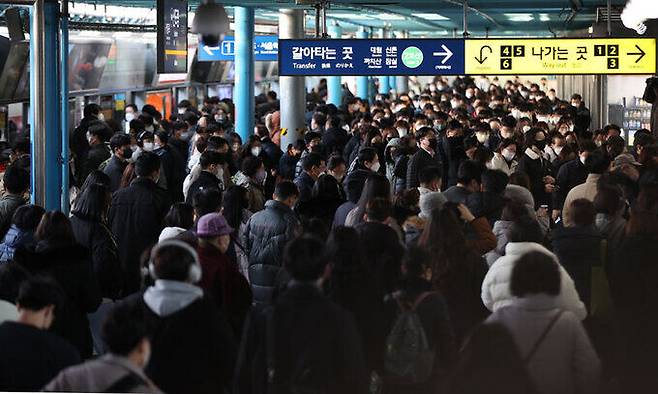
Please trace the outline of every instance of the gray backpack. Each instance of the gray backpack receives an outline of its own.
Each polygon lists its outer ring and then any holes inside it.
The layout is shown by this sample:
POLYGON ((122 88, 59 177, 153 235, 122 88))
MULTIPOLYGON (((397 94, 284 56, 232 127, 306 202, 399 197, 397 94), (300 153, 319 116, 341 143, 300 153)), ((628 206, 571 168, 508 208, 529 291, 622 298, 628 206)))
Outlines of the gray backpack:
POLYGON ((429 296, 436 293, 432 292, 425 292, 420 295, 412 305, 405 305, 398 300, 400 312, 387 338, 386 345, 385 364, 386 370, 392 379, 401 383, 414 384, 426 382, 430 377, 434 368, 435 349, 430 348, 425 330, 416 311, 417 307, 429 296))

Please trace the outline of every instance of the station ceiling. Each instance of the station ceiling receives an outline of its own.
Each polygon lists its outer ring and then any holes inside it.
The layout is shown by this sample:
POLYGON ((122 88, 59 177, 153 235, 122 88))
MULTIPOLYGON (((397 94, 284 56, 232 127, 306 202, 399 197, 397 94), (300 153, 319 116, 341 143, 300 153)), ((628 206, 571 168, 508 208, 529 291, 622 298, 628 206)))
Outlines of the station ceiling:
MULTIPOLYGON (((495 36, 562 36, 572 32, 586 29, 596 22, 598 17, 606 14, 606 0, 468 0, 467 26, 472 37, 495 36)), ((455 35, 461 37, 463 30, 463 9, 462 0, 330 0, 330 8, 328 12, 328 23, 337 23, 343 27, 344 33, 350 34, 362 28, 371 29, 376 32, 380 29, 386 27, 395 32, 404 31, 409 32, 410 37, 451 37, 455 35)), ((256 9, 256 23, 278 25, 278 10, 282 8, 302 8, 307 10, 306 28, 311 31, 315 29, 315 11, 312 5, 313 0, 215 0, 226 6, 230 16, 233 12, 233 6, 248 6, 256 9)), ((84 0, 80 3, 90 3, 100 7, 104 5, 117 6, 155 8, 155 0, 84 0)), ((611 0, 613 20, 617 19, 627 0, 611 0)), ((192 12, 201 0, 189 0, 192 12)))

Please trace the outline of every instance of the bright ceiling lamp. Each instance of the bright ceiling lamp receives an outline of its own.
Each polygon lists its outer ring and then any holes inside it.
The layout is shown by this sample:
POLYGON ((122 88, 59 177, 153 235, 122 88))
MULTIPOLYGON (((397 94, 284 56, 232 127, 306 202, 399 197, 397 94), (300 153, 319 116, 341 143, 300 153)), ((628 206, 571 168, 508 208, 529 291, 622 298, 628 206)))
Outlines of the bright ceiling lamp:
POLYGON ((442 15, 435 13, 413 13, 412 16, 415 17, 433 21, 448 20, 450 19, 442 15))
POLYGON ((644 34, 647 28, 644 22, 649 19, 654 19, 658 18, 658 1, 654 0, 628 0, 628 1, 621 15, 621 19, 623 23, 627 28, 635 30, 639 34, 644 34))
POLYGON ((507 19, 512 22, 529 22, 534 20, 534 18, 533 14, 529 13, 506 13, 504 14, 507 19))

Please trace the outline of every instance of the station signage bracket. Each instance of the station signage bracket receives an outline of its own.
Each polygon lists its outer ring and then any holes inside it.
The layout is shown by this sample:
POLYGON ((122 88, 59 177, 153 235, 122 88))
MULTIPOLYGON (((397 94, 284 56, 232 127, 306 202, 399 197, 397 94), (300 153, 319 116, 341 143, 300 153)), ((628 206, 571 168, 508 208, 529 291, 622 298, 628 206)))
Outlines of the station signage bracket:
POLYGON ((443 75, 589 75, 604 74, 609 75, 656 74, 656 38, 563 38, 545 39, 523 38, 519 39, 327 39, 279 40, 279 75, 284 76, 314 76, 443 75))

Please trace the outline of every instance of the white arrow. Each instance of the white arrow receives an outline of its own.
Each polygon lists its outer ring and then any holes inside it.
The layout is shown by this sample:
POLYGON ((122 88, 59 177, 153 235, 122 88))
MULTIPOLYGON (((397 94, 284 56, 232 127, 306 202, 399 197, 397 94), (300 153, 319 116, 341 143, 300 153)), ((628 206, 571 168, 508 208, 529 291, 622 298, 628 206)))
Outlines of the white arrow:
POLYGON ((445 51, 443 52, 435 52, 434 51, 433 56, 445 56, 441 63, 441 64, 445 64, 453 55, 453 52, 447 47, 443 44, 442 43, 441 48, 445 51))
POLYGON ((217 45, 217 47, 212 47, 204 45, 203 49, 207 54, 208 56, 212 56, 215 54, 212 52, 220 49, 217 45))

